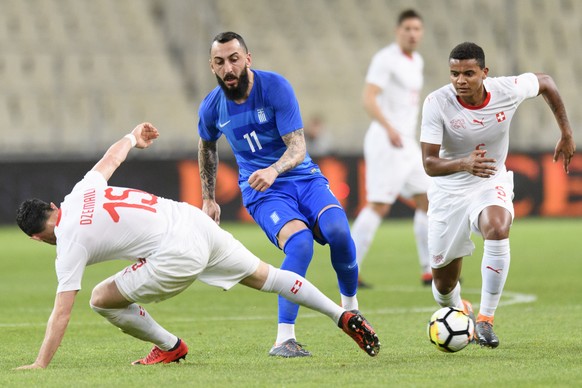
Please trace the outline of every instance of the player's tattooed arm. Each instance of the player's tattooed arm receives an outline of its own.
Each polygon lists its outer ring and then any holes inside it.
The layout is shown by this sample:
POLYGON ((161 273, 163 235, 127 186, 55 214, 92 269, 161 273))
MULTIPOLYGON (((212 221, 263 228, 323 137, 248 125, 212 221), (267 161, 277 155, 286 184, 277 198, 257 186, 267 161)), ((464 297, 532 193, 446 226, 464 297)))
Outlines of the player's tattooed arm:
POLYGON ((216 177, 219 160, 217 149, 217 141, 205 141, 200 138, 199 142, 198 159, 202 190, 202 198, 205 200, 209 199, 213 201, 215 197, 216 177))
POLYGON ((203 202, 202 207, 202 211, 212 218, 215 222, 220 223, 221 209, 215 199, 215 193, 217 170, 219 161, 216 141, 205 141, 200 138, 198 154, 199 168, 202 190, 202 196, 203 202))
POLYGON ((282 138, 287 147, 287 149, 278 161, 271 165, 279 175, 294 168, 304 160, 306 153, 306 146, 304 134, 304 129, 299 129, 283 136, 282 138))

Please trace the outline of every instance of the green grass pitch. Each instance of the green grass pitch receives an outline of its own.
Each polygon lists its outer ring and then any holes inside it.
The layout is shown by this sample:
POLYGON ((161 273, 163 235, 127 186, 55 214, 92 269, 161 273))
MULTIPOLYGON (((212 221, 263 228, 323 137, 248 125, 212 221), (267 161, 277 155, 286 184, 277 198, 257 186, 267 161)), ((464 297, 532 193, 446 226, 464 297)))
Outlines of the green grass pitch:
MULTIPOLYGON (((249 387, 436 386, 508 386, 513 387, 582 386, 582 266, 581 219, 546 220, 540 219, 518 219, 513 227, 511 240, 512 262, 504 296, 496 315, 496 331, 502 341, 498 349, 482 349, 475 345, 454 354, 445 354, 434 349, 426 337, 426 323, 436 307, 430 289, 420 285, 411 221, 391 220, 383 222, 362 270, 362 276, 375 287, 359 293, 360 308, 376 329, 383 345, 381 353, 373 359, 366 355, 326 317, 301 308, 296 330, 299 339, 314 355, 304 359, 278 359, 266 355, 276 336, 277 312, 276 296, 236 286, 227 293, 198 282, 176 298, 145 307, 162 325, 185 340, 191 350, 184 363, 146 367, 131 366, 130 362, 147 354, 151 345, 125 335, 91 310, 88 305, 91 289, 100 281, 125 266, 125 262, 111 262, 88 267, 64 341, 48 369, 32 371, 13 371, 14 367, 33 362, 42 341, 55 294, 54 247, 30 241, 15 227, 0 228, 1 263, 0 282, 0 385, 5 386, 77 387, 82 386, 138 387, 151 386, 249 387)), ((262 259, 279 267, 283 254, 273 247, 255 224, 228 224, 223 225, 262 259)), ((307 277, 332 299, 340 301, 327 247, 318 246, 307 277)), ((463 296, 477 305, 479 301, 481 241, 476 239, 476 254, 464 260, 463 296)))

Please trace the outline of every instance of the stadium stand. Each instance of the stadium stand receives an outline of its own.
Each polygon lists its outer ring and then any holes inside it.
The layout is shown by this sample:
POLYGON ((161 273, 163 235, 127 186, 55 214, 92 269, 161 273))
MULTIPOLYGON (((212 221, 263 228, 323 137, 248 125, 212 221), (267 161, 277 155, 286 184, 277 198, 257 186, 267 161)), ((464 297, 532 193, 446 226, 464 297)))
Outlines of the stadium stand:
MULTIPOLYGON (((0 60, 0 131, 3 135, 0 144, 0 159, 71 158, 90 158, 138 122, 148 120, 160 127, 165 138, 146 157, 193 157, 196 146, 196 113, 199 102, 216 84, 208 68, 208 46, 213 36, 220 31, 234 30, 246 37, 256 67, 283 73, 295 87, 305 117, 321 114, 333 132, 338 153, 361 154, 362 137, 368 125, 360 100, 364 78, 371 56, 381 47, 392 41, 395 17, 402 9, 417 8, 425 18, 425 39, 420 49, 425 59, 425 94, 448 82, 447 57, 451 48, 460 41, 473 40, 484 47, 491 75, 514 74, 525 71, 548 72, 554 77, 563 94, 573 125, 579 136, 582 122, 582 110, 576 108, 577 92, 582 86, 582 25, 578 22, 582 11, 582 2, 575 0, 472 1, 454 0, 299 0, 289 1, 255 0, 243 3, 233 0, 97 0, 0 0, 0 44, 3 50, 0 60)), ((557 133, 551 114, 542 101, 527 102, 515 118, 511 141, 513 148, 532 151, 553 149, 557 133)))
POLYGON ((93 1, 61 0, 2 0, 0 16, 0 44, 4 51, 0 61, 2 133, 9 134, 9 140, 0 142, 1 158, 91 158, 110 143, 111 139, 124 134, 139 122, 149 120, 164 128, 164 140, 152 155, 175 154, 175 149, 187 151, 183 144, 190 138, 190 154, 195 147, 194 134, 195 112, 186 95, 181 74, 173 64, 159 26, 155 22, 149 2, 105 0, 93 1))

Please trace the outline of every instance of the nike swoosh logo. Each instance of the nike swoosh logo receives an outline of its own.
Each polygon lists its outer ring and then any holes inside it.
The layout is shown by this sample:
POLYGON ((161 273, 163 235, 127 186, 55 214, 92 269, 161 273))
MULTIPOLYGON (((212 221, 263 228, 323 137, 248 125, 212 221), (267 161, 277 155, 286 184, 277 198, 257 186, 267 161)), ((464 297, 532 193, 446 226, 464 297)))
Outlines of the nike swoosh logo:
POLYGON ((222 128, 231 122, 231 120, 226 121, 228 122, 223 123, 219 123, 219 127, 222 128))

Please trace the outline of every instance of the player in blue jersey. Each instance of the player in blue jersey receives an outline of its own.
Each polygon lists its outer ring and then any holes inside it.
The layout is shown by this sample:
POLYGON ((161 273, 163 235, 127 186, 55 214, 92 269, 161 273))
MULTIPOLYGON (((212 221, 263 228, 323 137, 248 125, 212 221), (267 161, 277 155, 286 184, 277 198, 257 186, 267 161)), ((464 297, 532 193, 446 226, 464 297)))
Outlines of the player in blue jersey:
MULTIPOLYGON (((218 223, 220 219, 220 208, 215 199, 215 188, 218 159, 216 141, 224 134, 231 146, 239 167, 239 183, 244 205, 272 242, 286 254, 281 267, 304 276, 313 255, 313 239, 322 244, 329 244, 332 265, 337 274, 342 306, 348 310, 358 310, 358 303, 356 295, 358 270, 354 246, 345 212, 331 191, 327 180, 307 153, 299 106, 290 83, 279 74, 251 69, 251 56, 242 37, 234 32, 224 32, 214 37, 210 52, 210 67, 219 84, 202 102, 199 109, 199 160, 203 199, 203 210, 218 223)), ((294 326, 299 306, 279 298, 279 321, 277 338, 269 354, 273 356, 292 357, 311 356, 296 340, 294 326)))

